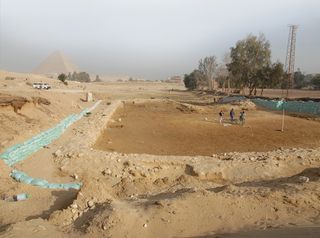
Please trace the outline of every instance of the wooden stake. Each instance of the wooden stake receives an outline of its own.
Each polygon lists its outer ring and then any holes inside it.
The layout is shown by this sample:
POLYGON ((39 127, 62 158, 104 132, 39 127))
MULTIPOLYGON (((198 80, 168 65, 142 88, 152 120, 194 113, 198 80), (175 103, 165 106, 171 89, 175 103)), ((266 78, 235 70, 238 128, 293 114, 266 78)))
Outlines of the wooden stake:
POLYGON ((281 131, 284 132, 284 120, 285 114, 284 103, 283 105, 283 109, 282 122, 282 127, 281 131))

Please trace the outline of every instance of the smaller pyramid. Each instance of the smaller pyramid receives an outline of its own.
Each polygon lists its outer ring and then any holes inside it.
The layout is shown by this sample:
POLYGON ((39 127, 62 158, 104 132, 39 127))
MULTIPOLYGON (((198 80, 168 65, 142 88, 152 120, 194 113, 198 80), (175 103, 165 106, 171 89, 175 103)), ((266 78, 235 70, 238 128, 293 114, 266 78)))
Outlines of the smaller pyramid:
POLYGON ((65 73, 66 74, 79 71, 79 68, 74 64, 60 51, 55 51, 50 55, 42 62, 41 62, 37 68, 32 71, 32 73, 39 74, 53 75, 57 75, 61 73, 65 73))

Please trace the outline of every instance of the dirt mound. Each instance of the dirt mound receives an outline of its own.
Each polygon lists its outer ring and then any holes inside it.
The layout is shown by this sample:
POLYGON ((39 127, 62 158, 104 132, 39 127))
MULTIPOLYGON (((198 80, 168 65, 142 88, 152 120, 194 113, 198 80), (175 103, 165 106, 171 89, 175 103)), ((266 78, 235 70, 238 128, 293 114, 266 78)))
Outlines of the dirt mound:
POLYGON ((1 94, 0 92, 0 106, 4 107, 6 106, 10 106, 13 108, 14 112, 18 113, 18 110, 21 110, 24 105, 31 102, 35 105, 39 105, 41 104, 46 105, 50 105, 50 101, 47 99, 43 97, 31 97, 31 99, 28 99, 24 97, 18 96, 13 96, 5 94, 1 94))
POLYGON ((177 109, 182 112, 185 113, 192 113, 196 112, 197 113, 201 113, 205 111, 203 108, 203 107, 198 106, 184 103, 178 103, 177 107, 176 105, 176 109, 177 109))
POLYGON ((13 96, 4 94, 0 94, 0 106, 11 106, 14 110, 14 112, 18 113, 18 110, 21 110, 24 105, 28 102, 29 102, 26 98, 17 96, 13 96))
POLYGON ((72 160, 66 169, 83 167, 83 172, 78 173, 81 178, 86 174, 83 180, 85 184, 75 201, 65 210, 56 212, 50 217, 50 221, 59 226, 62 224, 68 227, 72 233, 81 231, 81 236, 96 237, 106 236, 119 237, 186 237, 204 235, 210 235, 240 230, 246 227, 261 229, 278 226, 287 226, 288 222, 296 224, 314 224, 309 220, 315 213, 319 206, 315 210, 313 198, 320 192, 314 189, 320 181, 319 169, 304 169, 310 167, 318 167, 320 155, 317 150, 292 150, 281 150, 265 153, 231 153, 206 157, 160 157, 140 155, 109 154, 105 160, 97 158, 97 154, 88 157, 72 160), (108 167, 99 173, 94 173, 95 168, 105 166, 106 163, 108 167))
POLYGON ((234 102, 231 103, 231 105, 239 107, 239 109, 246 110, 256 110, 256 106, 251 100, 247 99, 246 100, 242 100, 234 102))

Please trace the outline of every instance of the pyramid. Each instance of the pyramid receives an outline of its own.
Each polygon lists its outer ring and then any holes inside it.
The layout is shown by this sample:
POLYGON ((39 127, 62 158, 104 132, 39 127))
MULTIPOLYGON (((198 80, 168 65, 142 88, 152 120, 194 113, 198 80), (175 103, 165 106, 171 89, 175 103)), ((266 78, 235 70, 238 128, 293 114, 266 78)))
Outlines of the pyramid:
POLYGON ((33 73, 37 74, 56 75, 63 73, 68 74, 69 72, 71 73, 75 71, 79 71, 79 68, 69 60, 67 58, 63 53, 59 51, 55 51, 50 55, 41 63, 39 65, 34 71, 33 69, 33 73))

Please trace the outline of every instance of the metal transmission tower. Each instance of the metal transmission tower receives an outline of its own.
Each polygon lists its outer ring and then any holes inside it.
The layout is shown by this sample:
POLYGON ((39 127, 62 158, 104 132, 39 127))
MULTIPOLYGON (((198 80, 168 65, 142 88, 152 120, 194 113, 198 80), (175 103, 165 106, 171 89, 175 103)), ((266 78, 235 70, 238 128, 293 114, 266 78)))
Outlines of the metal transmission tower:
POLYGON ((287 83, 286 81, 287 87, 287 98, 288 96, 288 90, 293 87, 294 79, 294 74, 295 54, 296 36, 296 32, 298 27, 297 25, 289 25, 289 35, 288 39, 287 52, 286 59, 285 68, 287 75, 287 83))

